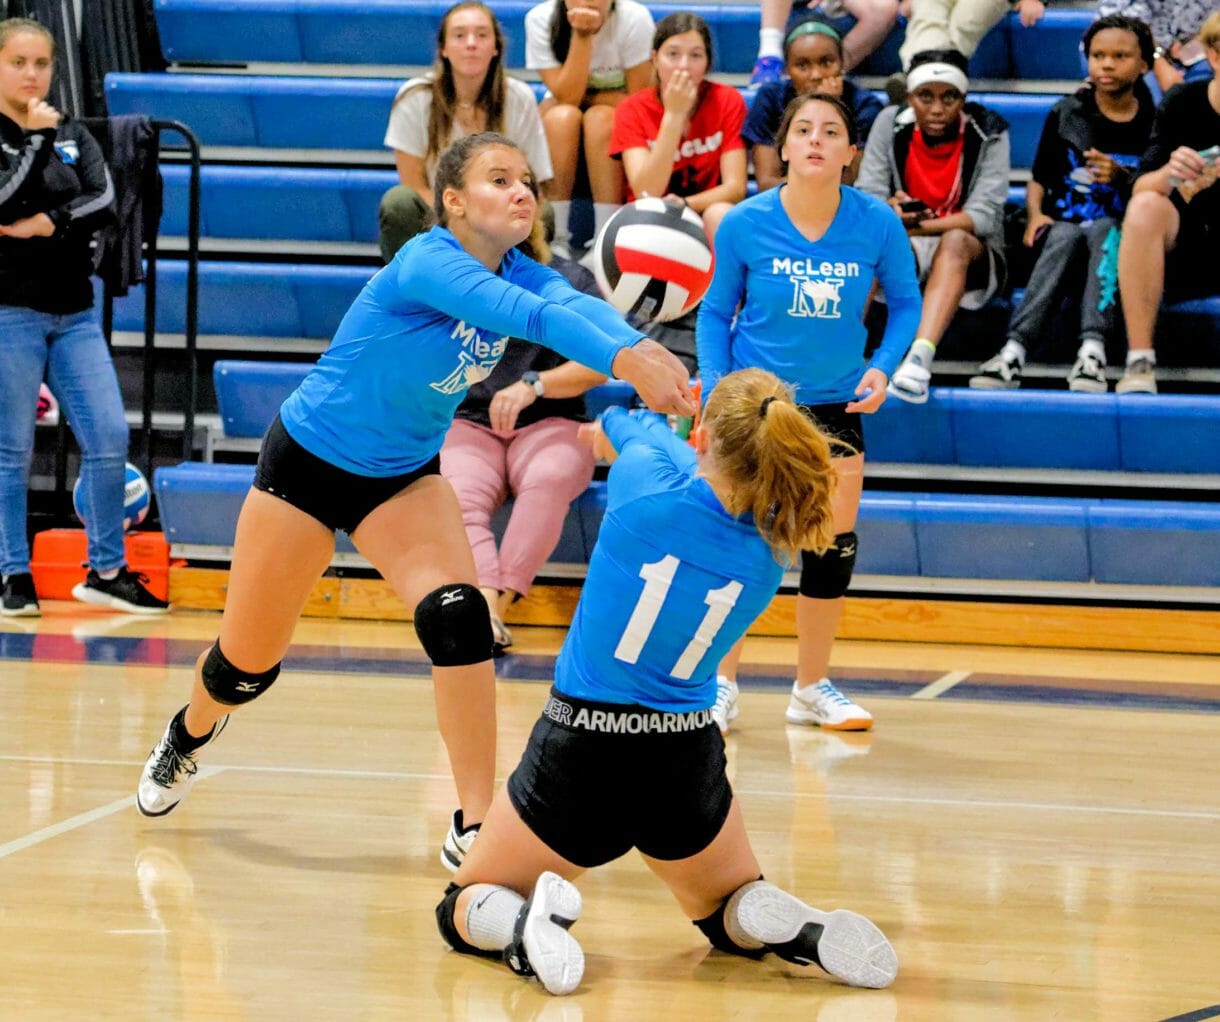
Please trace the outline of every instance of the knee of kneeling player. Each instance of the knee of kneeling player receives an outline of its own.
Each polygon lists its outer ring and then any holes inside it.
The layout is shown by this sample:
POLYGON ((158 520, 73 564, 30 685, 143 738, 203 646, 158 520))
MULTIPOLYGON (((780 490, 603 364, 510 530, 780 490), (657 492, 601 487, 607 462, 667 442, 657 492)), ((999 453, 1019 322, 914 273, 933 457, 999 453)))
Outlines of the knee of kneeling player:
POLYGON ((847 592, 854 570, 857 551, 857 535, 854 531, 837 534, 834 544, 821 555, 808 552, 802 553, 802 567, 799 588, 800 595, 817 599, 837 599, 847 592))
POLYGON ((201 668, 201 678, 205 689, 215 701, 224 705, 238 706, 251 701, 261 695, 274 683, 280 672, 281 667, 278 663, 263 672, 249 672, 236 667, 226 658, 217 642, 210 649, 201 668))
POLYGON ((493 638, 488 607, 485 599, 476 587, 464 582, 435 589, 425 596, 415 608, 414 625, 418 638, 435 667, 467 666, 491 660, 493 655, 493 638))

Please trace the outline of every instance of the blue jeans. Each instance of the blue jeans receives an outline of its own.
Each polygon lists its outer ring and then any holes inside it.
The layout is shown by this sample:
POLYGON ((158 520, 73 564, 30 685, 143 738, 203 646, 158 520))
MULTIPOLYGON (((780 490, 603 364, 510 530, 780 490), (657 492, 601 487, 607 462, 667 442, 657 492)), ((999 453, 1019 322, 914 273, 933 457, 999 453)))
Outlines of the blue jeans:
POLYGON ((107 346, 92 310, 68 315, 56 315, 19 307, 0 305, 0 573, 6 576, 31 570, 27 529, 28 478, 33 454, 37 396, 44 372, 82 451, 81 485, 90 567, 105 572, 125 564, 123 521, 125 465, 128 448, 128 432, 118 382, 107 346))

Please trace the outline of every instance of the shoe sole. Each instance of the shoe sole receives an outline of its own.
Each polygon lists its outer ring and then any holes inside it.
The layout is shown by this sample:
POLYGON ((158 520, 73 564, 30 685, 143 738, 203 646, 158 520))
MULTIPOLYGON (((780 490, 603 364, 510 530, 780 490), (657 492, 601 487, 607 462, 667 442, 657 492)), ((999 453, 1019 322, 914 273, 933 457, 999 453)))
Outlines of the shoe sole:
POLYGON ((13 618, 16 617, 41 617, 40 607, 36 606, 31 607, 27 606, 17 610, 5 609, 0 609, 0 616, 13 618))
POLYGON ((838 731, 866 731, 872 729, 875 721, 871 718, 852 718, 836 723, 825 722, 815 714, 810 711, 800 711, 794 710, 790 707, 785 714, 786 721, 791 724, 820 727, 825 730, 838 731))
POLYGON ((1068 380, 1068 389, 1073 392, 1094 393, 1108 393, 1108 385, 1105 381, 1079 380, 1068 380))
POLYGON ((158 608, 141 607, 116 598, 89 588, 83 582, 73 587, 72 594, 74 599, 87 604, 104 607, 130 613, 151 616, 163 615, 168 613, 170 607, 158 608))
POLYGON ((973 389, 996 390, 1019 389, 1020 385, 1020 381, 1008 381, 998 380, 991 377, 986 377, 976 376, 969 379, 969 387, 973 389))
POLYGON ((146 809, 142 802, 140 801, 138 792, 136 798, 136 806, 141 815, 148 818, 158 818, 166 816, 174 810, 185 798, 189 788, 178 800, 164 809, 157 811, 146 809))
POLYGON ((841 909, 827 913, 809 907, 793 896, 771 885, 759 885, 744 894, 738 906, 738 919, 745 931, 754 939, 769 945, 780 945, 795 940, 806 926, 812 923, 823 927, 816 941, 817 959, 824 971, 851 986, 882 989, 893 983, 898 971, 898 960, 893 948, 878 926, 859 914, 841 909))
POLYGON ((908 403, 920 405, 927 403, 929 396, 927 390, 921 394, 917 394, 899 389, 891 385, 887 387, 887 391, 890 395, 908 403))
POLYGON ((585 962, 583 951, 568 929, 580 916, 582 909, 581 895, 574 885, 553 873, 545 871, 539 878, 527 904, 522 940, 530 966, 546 990, 556 996, 568 995, 578 987, 583 977, 585 962))
POLYGON ((1116 394, 1155 395, 1159 392, 1155 386, 1148 387, 1141 385, 1124 387, 1120 384, 1115 389, 1116 394))

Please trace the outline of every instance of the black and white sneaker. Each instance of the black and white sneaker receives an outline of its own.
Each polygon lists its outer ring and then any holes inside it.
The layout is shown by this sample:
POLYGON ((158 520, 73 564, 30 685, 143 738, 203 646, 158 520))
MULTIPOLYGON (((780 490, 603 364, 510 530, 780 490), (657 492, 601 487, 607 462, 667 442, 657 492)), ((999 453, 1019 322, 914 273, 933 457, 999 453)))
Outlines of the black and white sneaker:
POLYGON ((113 579, 104 579, 91 568, 85 580, 72 589, 72 596, 79 601, 116 610, 145 615, 160 615, 169 611, 169 604, 152 594, 146 587, 149 580, 146 575, 133 572, 124 566, 113 579))
POLYGON ((480 824, 473 824, 468 827, 464 826, 462 810, 458 809, 454 812, 449 829, 440 853, 440 863, 451 872, 457 871, 478 834, 480 824))
POLYGON ((897 974, 898 962, 894 950, 877 926, 862 916, 846 910, 823 912, 807 905, 792 895, 769 883, 759 882, 742 894, 736 916, 746 932, 784 960, 802 965, 815 965, 852 987, 884 988, 892 984, 897 974))
POLYGON ((150 754, 143 769, 137 792, 137 809, 146 817, 162 817, 174 810, 188 794, 198 770, 196 758, 203 747, 212 742, 222 733, 229 719, 227 714, 216 722, 210 735, 202 745, 190 752, 182 752, 172 743, 171 736, 175 718, 171 719, 162 737, 150 754))
POLYGON ((1078 357, 1067 377, 1069 390, 1075 392, 1098 393, 1106 393, 1108 389, 1105 363, 1091 352, 1082 352, 1078 357))
POLYGON ((969 387, 977 389, 1015 389, 1020 388, 1023 364, 1016 358, 1007 358, 1001 353, 981 365, 976 375, 972 376, 969 381, 969 387))
POLYGON ((2 604, 0 608, 0 614, 7 617, 40 617, 40 608, 32 575, 28 572, 11 574, 3 579, 2 604))
POLYGON ((557 996, 569 994, 578 987, 582 979, 585 962, 583 951, 569 930, 582 911, 582 896, 573 884, 552 872, 542 872, 532 893, 520 910, 515 924, 513 940, 504 951, 504 961, 514 972, 524 976, 536 976, 548 992, 557 996))

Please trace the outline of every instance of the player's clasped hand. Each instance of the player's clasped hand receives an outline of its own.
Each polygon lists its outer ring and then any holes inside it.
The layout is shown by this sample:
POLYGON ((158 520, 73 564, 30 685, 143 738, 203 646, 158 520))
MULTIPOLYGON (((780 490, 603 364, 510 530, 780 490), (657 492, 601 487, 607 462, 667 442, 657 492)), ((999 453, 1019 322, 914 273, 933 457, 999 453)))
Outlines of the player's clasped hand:
POLYGON ((674 355, 656 341, 645 338, 630 347, 621 349, 615 357, 612 367, 615 376, 632 384, 648 408, 659 413, 689 416, 695 413, 697 405, 690 388, 688 371, 674 355))
POLYGON ((28 103, 26 129, 32 131, 58 127, 62 115, 57 109, 42 99, 33 99, 28 103))

